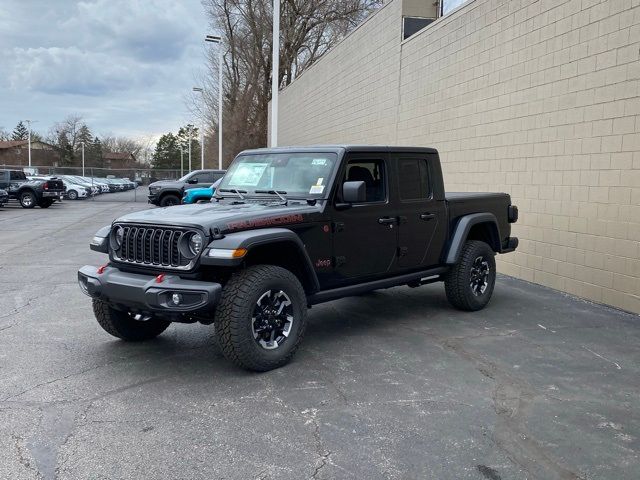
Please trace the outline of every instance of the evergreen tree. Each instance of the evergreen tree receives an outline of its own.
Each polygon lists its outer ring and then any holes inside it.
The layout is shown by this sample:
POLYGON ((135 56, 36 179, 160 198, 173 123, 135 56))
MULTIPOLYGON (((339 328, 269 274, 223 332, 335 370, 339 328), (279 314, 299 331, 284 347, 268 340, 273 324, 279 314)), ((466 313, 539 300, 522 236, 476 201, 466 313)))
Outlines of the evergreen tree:
POLYGON ((12 136, 12 140, 16 141, 23 140, 27 140, 28 138, 29 132, 27 128, 21 120, 17 125, 13 131, 12 136))
POLYGON ((161 136, 156 145, 152 159, 152 167, 155 169, 180 169, 180 151, 178 138, 170 132, 161 136))
POLYGON ((60 151, 61 159, 61 166, 69 166, 74 164, 75 158, 73 147, 69 141, 67 134, 63 130, 58 136, 57 141, 57 145, 60 151))
POLYGON ((97 137, 95 137, 90 147, 91 156, 92 164, 97 167, 102 168, 104 165, 103 156, 102 141, 97 137))
POLYGON ((189 137, 191 140, 191 150, 192 166, 194 170, 200 167, 200 144, 199 129, 191 124, 185 126, 180 128, 177 135, 178 147, 182 146, 184 151, 185 170, 188 165, 188 153, 189 137))

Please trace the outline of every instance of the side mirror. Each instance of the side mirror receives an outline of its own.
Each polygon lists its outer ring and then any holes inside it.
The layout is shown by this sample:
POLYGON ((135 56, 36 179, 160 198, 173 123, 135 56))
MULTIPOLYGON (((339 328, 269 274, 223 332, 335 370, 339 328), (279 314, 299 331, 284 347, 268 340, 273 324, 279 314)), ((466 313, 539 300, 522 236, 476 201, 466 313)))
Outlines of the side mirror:
POLYGON ((366 185, 364 181, 348 181, 343 183, 343 201, 347 203, 361 203, 366 201, 366 185))
POLYGON ((189 184, 196 184, 198 183, 198 179, 196 178, 190 178, 192 179, 188 179, 187 182, 189 184))

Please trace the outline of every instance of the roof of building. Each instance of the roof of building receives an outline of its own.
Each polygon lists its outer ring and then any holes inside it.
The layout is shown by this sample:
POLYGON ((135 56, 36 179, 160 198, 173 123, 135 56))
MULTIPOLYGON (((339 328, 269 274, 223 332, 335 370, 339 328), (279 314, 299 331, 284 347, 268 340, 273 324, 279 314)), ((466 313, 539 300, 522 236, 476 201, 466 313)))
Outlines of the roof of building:
POLYGON ((116 160, 124 160, 135 159, 135 157, 132 153, 124 152, 107 152, 103 153, 103 159, 116 160))
MULTIPOLYGON (((27 147, 29 142, 26 140, 12 140, 8 141, 0 141, 0 149, 7 149, 19 147, 27 147)), ((53 148, 54 146, 46 142, 39 140, 32 140, 32 145, 37 144, 45 145, 53 148)))

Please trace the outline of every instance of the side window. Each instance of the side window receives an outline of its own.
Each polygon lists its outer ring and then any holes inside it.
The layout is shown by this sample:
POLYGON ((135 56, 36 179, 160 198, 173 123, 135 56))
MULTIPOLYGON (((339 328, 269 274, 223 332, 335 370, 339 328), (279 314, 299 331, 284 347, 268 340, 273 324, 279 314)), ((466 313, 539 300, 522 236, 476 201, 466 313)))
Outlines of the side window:
POLYGON ((216 182, 221 179, 224 175, 224 173, 214 173, 213 176, 213 181, 216 182))
POLYGON ((366 192, 367 202, 381 202, 386 200, 386 182, 384 164, 382 160, 377 159, 375 160, 356 160, 348 162, 345 181, 364 181, 366 188, 366 192))
POLYGON ((10 179, 13 180, 26 180, 26 176, 23 172, 17 171, 10 171, 10 179))
POLYGON ((417 200, 426 199, 431 196, 431 185, 429 175, 428 163, 426 159, 416 159, 402 158, 398 160, 399 180, 399 185, 400 199, 404 201, 409 200, 417 200))
POLYGON ((208 172, 201 172, 193 176, 194 179, 197 179, 198 183, 213 183, 213 177, 212 173, 208 172))

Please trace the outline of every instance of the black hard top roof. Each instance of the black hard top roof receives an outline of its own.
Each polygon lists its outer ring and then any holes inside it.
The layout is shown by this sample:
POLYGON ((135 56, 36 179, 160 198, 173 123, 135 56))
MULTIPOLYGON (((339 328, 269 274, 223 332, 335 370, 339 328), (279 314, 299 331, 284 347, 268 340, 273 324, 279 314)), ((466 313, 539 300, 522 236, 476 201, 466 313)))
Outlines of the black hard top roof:
POLYGON ((355 153, 362 152, 379 152, 424 153, 437 153, 437 149, 426 147, 394 146, 379 145, 312 145, 308 146, 293 146, 245 150, 239 154, 255 154, 278 153, 294 153, 317 152, 327 152, 336 153, 351 152, 355 153))

